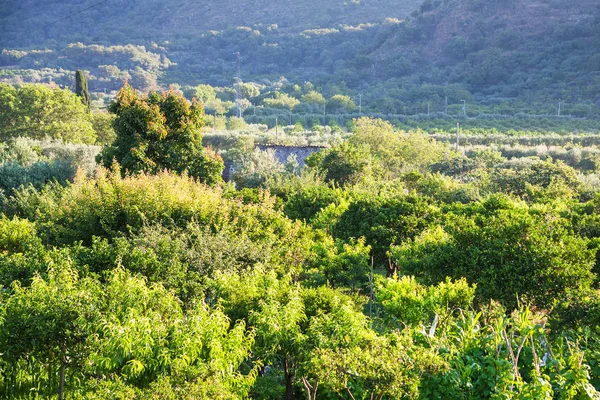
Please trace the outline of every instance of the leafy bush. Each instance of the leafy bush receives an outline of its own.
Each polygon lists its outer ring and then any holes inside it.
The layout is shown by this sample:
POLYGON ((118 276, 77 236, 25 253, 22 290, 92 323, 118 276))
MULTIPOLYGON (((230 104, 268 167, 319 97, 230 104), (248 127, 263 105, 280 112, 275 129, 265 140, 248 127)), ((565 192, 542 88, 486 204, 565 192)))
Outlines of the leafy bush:
POLYGON ((443 282, 448 276, 454 279, 466 278, 468 282, 477 284, 477 294, 480 301, 499 300, 509 308, 515 308, 519 301, 529 302, 540 307, 548 307, 571 291, 589 287, 593 281, 592 269, 596 251, 588 249, 588 241, 570 233, 564 220, 549 213, 538 212, 525 206, 508 202, 499 196, 448 215, 441 225, 427 230, 413 240, 391 247, 391 257, 402 273, 415 275, 429 283, 443 282))
POLYGON ((388 198, 382 197, 368 197, 357 199, 351 203, 333 228, 334 235, 342 240, 364 237, 368 245, 372 247, 374 257, 379 266, 384 265, 388 266, 388 273, 393 274, 394 270, 388 263, 387 253, 391 244, 399 244, 418 235, 435 221, 438 217, 439 210, 422 197, 411 195, 399 197, 388 198))
POLYGON ((223 168, 222 159, 216 153, 203 149, 201 133, 203 109, 199 103, 190 104, 186 99, 172 91, 165 93, 152 93, 146 98, 138 96, 131 86, 125 85, 120 91, 110 109, 116 116, 114 126, 117 137, 111 146, 104 149, 100 159, 106 167, 111 167, 115 160, 120 163, 123 170, 132 173, 144 172, 155 173, 163 169, 168 169, 178 173, 186 173, 212 185, 220 181, 223 168))
POLYGON ((72 143, 84 143, 91 144, 95 142, 96 136, 92 124, 90 114, 78 96, 68 90, 28 84, 17 88, 4 83, 0 83, 0 109, 2 113, 0 124, 1 140, 5 141, 11 138, 20 137, 26 137, 40 140, 46 138, 57 139, 72 143))
POLYGON ((380 280, 376 294, 377 300, 381 304, 387 315, 407 325, 429 324, 437 315, 442 322, 452 315, 469 310, 472 306, 475 294, 475 286, 470 286, 464 278, 453 283, 449 279, 434 286, 424 286, 417 283, 414 277, 404 276, 384 280, 380 280))

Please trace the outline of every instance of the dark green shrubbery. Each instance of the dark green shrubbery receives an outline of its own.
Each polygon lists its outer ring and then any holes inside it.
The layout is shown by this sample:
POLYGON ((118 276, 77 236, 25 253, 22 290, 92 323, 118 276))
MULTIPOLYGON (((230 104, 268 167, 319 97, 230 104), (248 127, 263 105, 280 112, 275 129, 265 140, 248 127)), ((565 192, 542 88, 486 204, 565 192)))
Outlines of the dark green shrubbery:
MULTIPOLYGON (((597 286, 598 201, 591 176, 584 179, 564 164, 547 161, 505 162, 494 152, 473 153, 473 168, 454 174, 451 168, 432 173, 430 165, 441 165, 439 153, 410 162, 420 148, 441 149, 422 137, 399 136, 397 149, 378 148, 375 138, 389 127, 381 121, 347 143, 367 148, 375 164, 389 166, 387 173, 339 185, 323 180, 323 169, 265 174, 255 187, 235 189, 233 184, 210 186, 181 171, 123 173, 116 162, 111 170, 101 169, 47 182, 28 173, 23 180, 34 184, 7 190, 0 215, 0 398, 72 398, 76 399, 137 398, 231 399, 358 398, 402 399, 457 398, 597 399, 600 386, 597 286)), ((72 165, 85 166, 86 153, 67 146, 13 142, 0 155, 0 171, 14 164, 24 170, 37 163, 68 158, 72 165)))
POLYGON ((215 153, 203 148, 200 129, 203 125, 203 106, 198 103, 191 104, 184 97, 173 92, 161 93, 154 92, 145 97, 139 96, 130 85, 125 85, 120 91, 115 101, 110 105, 110 111, 117 116, 113 123, 116 135, 116 139, 109 147, 105 148, 99 160, 107 167, 111 167, 115 159, 121 166, 122 170, 131 173, 145 172, 156 173, 164 169, 179 173, 186 173, 209 184, 220 182, 223 169, 222 159, 215 153))
POLYGON ((478 298, 484 302, 490 299, 497 299, 510 308, 516 307, 519 302, 530 303, 543 308, 548 308, 573 290, 590 287, 595 279, 592 270, 595 258, 595 250, 588 248, 588 240, 571 234, 568 222, 552 212, 530 208, 523 204, 513 203, 500 197, 467 207, 451 208, 441 224, 426 231, 412 240, 391 249, 392 259, 402 273, 413 274, 429 283, 441 282, 448 276, 457 279, 464 277, 470 282, 477 283, 478 298))

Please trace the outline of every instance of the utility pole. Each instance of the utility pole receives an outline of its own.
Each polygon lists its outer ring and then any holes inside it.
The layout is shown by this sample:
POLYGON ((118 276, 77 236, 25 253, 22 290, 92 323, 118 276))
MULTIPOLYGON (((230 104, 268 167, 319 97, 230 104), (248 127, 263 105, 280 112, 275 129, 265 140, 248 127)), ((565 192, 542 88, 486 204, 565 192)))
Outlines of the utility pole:
POLYGON ((276 141, 278 138, 278 118, 275 118, 276 126, 276 141))
POLYGON ((236 57, 236 81, 235 85, 236 93, 236 103, 237 115, 240 119, 242 115, 241 104, 242 97, 241 80, 241 55, 239 51, 235 53, 236 57))
POLYGON ((445 99, 445 114, 448 114, 448 96, 446 96, 445 99))
POLYGON ((463 117, 466 117, 466 102, 465 100, 461 100, 463 103, 463 117))
POLYGON ((428 101, 427 106, 427 115, 430 115, 430 104, 428 101))
POLYGON ((324 103, 323 106, 323 114, 325 117, 326 113, 326 103, 324 103))
POLYGON ((561 101, 559 101, 558 104, 558 109, 557 116, 560 117, 561 115, 561 101))
POLYGON ((374 296, 373 285, 373 276, 374 262, 374 258, 372 255, 371 260, 371 267, 369 277, 370 294, 369 303, 369 318, 372 318, 372 312, 374 296))
POLYGON ((360 94, 358 95, 359 99, 359 115, 362 115, 362 96, 364 95, 360 94))
POLYGON ((458 154, 459 146, 459 142, 460 126, 460 122, 457 122, 456 140, 456 145, 455 150, 458 154))

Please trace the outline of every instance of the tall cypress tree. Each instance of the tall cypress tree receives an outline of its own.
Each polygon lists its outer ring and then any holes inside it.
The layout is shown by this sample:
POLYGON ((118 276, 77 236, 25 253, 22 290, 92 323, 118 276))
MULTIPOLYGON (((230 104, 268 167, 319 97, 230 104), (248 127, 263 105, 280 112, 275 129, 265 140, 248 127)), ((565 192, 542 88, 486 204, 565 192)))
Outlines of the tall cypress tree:
POLYGON ((87 79, 83 71, 77 69, 76 74, 76 87, 75 92, 81 99, 84 104, 89 110, 91 105, 91 99, 88 88, 88 84, 87 79))

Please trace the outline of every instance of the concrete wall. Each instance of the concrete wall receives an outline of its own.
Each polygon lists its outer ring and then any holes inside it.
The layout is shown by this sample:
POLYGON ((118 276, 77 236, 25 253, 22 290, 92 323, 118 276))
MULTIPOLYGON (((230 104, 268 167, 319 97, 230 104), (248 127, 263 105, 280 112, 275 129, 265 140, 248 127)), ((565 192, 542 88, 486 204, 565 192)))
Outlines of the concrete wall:
POLYGON ((305 159, 313 153, 327 149, 323 146, 294 146, 272 145, 256 145, 256 149, 257 148, 263 151, 269 150, 273 150, 278 161, 282 163, 286 163, 289 156, 292 155, 296 155, 297 160, 301 168, 305 166, 305 159))
MULTIPOLYGON (((283 164, 286 163, 290 155, 295 155, 300 167, 303 168, 305 165, 305 159, 313 153, 326 149, 328 147, 322 146, 294 146, 272 145, 257 145, 254 147, 262 151, 270 150, 274 151, 276 159, 283 164)), ((235 165, 231 162, 225 162, 225 167, 222 176, 225 182, 228 182, 232 180, 235 172, 235 165)))

